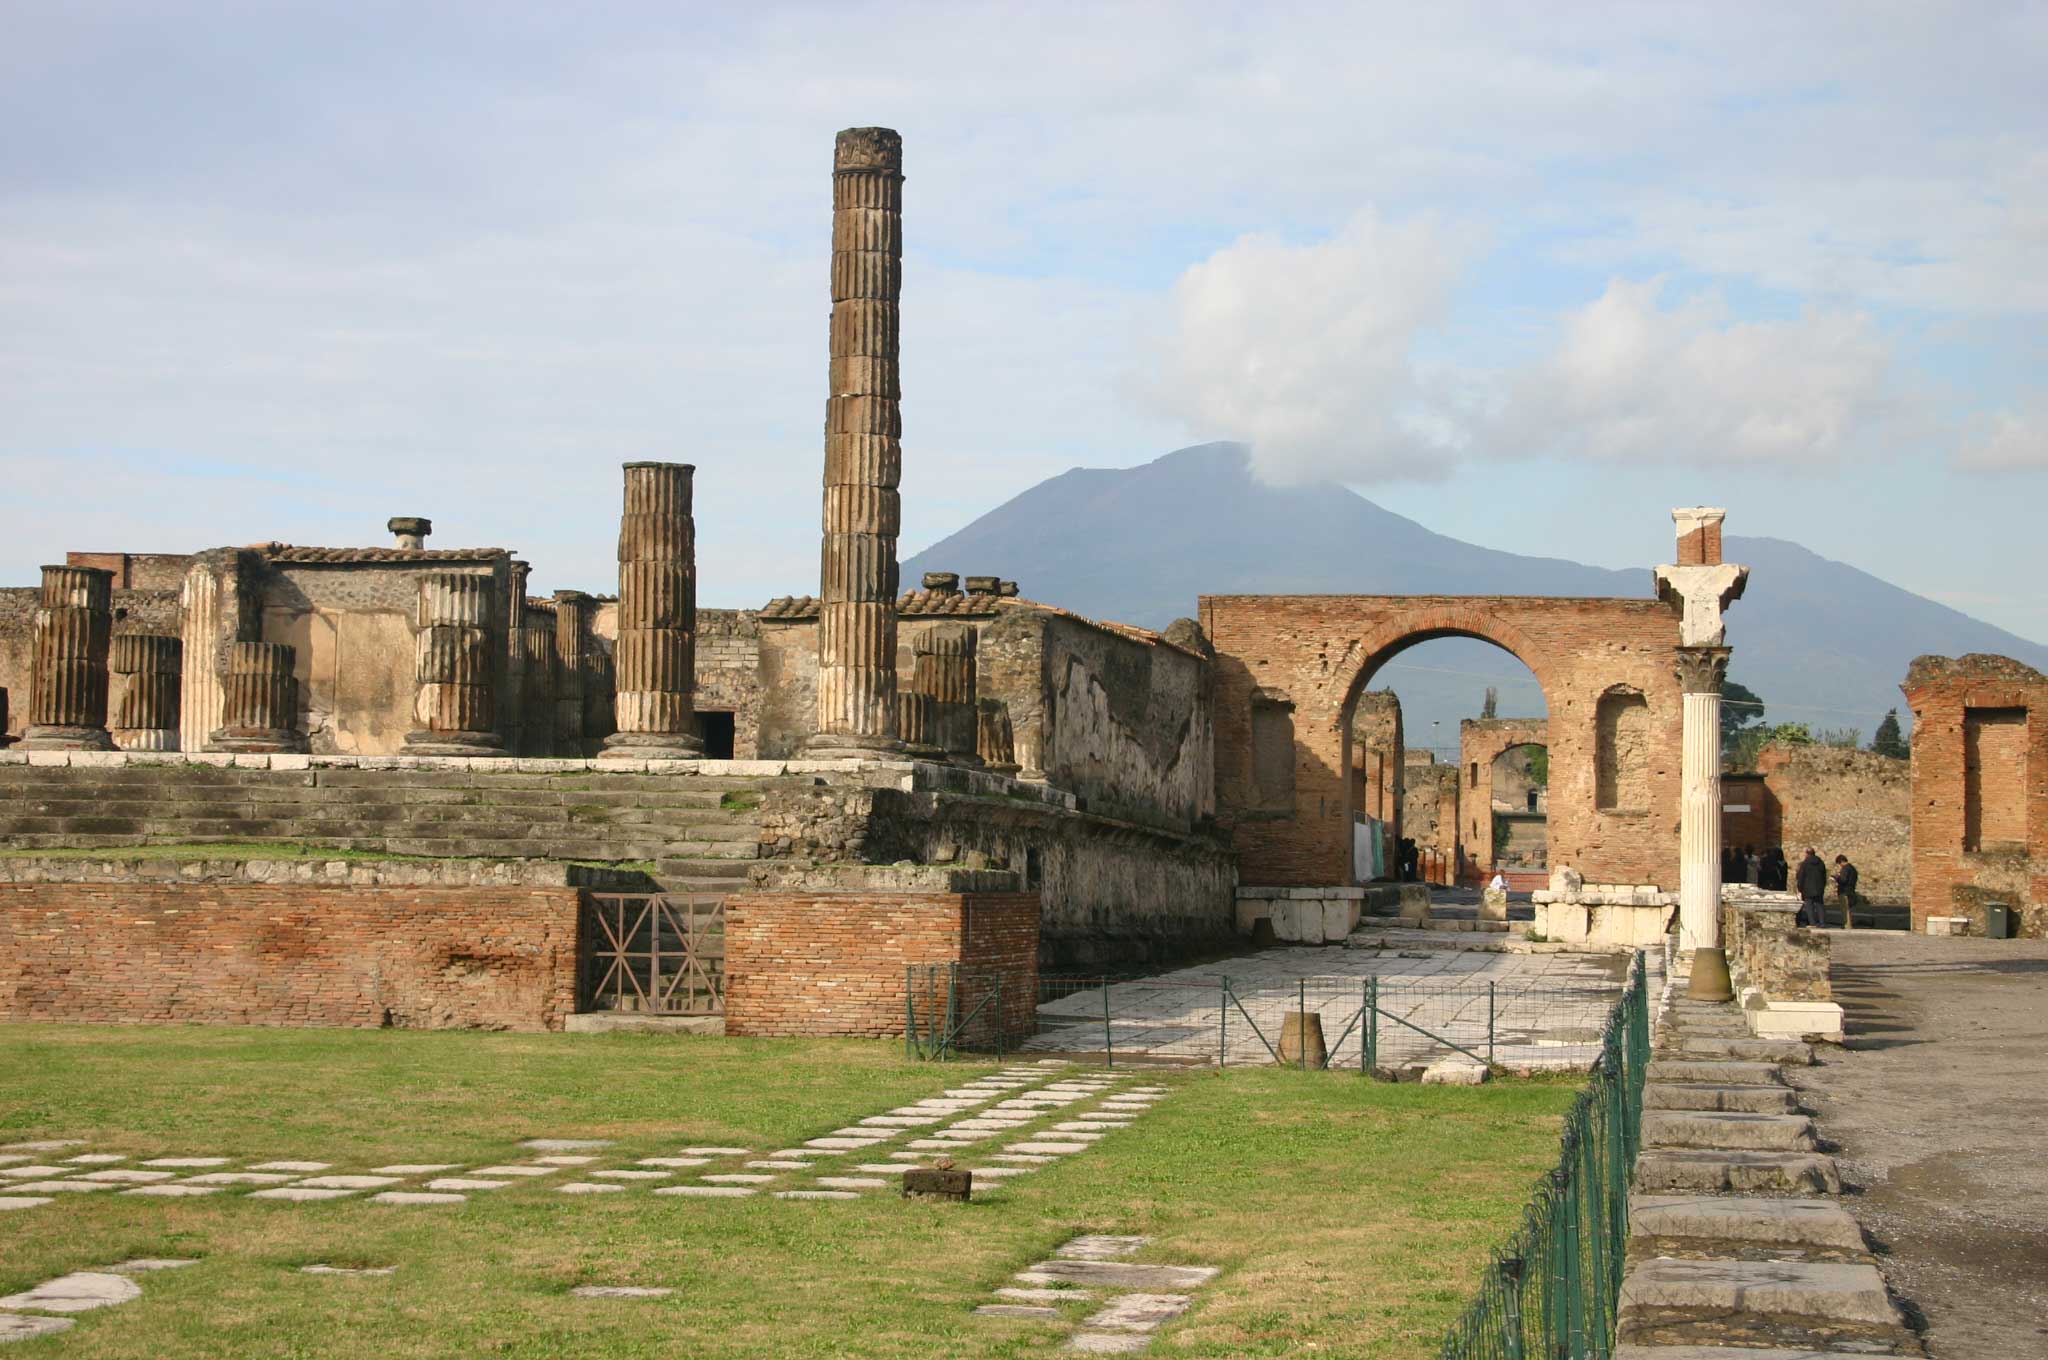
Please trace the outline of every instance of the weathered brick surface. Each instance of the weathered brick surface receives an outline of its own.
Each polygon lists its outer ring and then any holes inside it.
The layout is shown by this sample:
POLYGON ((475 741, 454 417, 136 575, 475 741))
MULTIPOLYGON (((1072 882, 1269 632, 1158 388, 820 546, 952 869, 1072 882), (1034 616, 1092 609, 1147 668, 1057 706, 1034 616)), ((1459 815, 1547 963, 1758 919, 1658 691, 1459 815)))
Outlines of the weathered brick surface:
POLYGON ((556 1029, 574 1006, 579 890, 572 888, 363 888, 237 883, 126 883, 0 884, 0 1018, 68 1021, 229 1023, 287 1026, 556 1029))
POLYGON ((1682 701, 1675 672, 1679 620, 1668 605, 1652 600, 1491 597, 1207 596, 1201 601, 1201 621, 1218 654, 1216 679, 1218 816, 1240 854, 1242 879, 1249 884, 1343 884, 1350 880, 1346 742, 1352 703, 1386 661, 1411 644, 1439 636, 1476 636, 1504 647, 1529 666, 1544 690, 1549 716, 1549 849, 1551 862, 1579 868, 1590 880, 1676 886, 1682 701), (1601 808, 1596 792, 1597 710, 1608 691, 1641 694, 1648 714, 1641 748, 1643 808, 1601 808), (1277 696, 1293 704, 1295 775, 1292 814, 1260 811, 1253 774, 1251 715, 1254 694, 1277 696))
MULTIPOLYGON (((1540 718, 1510 718, 1506 719, 1468 719, 1460 723, 1461 826, 1458 831, 1467 861, 1476 876, 1483 878, 1495 868, 1495 762, 1507 751, 1523 745, 1548 746, 1548 722, 1540 718)), ((1540 833, 1535 844, 1543 845, 1540 833)))
POLYGON ((1915 660, 1902 687, 1915 717, 1912 739, 1912 913, 1914 929, 1923 931, 1929 915, 1968 916, 1974 933, 1982 930, 1985 903, 2003 900, 2019 912, 2021 934, 2048 937, 2048 720, 2048 677, 2009 657, 1974 654, 1957 659, 1926 655, 1915 660))
POLYGON ((803 1035, 902 1036, 905 1026, 907 967, 957 962, 963 974, 992 971, 1002 976, 1002 1011, 1009 1034, 1030 1033, 1035 1020, 1040 898, 1036 893, 965 894, 876 891, 872 892, 757 892, 729 896, 726 909, 726 1030, 729 1035, 772 1036, 803 1035))

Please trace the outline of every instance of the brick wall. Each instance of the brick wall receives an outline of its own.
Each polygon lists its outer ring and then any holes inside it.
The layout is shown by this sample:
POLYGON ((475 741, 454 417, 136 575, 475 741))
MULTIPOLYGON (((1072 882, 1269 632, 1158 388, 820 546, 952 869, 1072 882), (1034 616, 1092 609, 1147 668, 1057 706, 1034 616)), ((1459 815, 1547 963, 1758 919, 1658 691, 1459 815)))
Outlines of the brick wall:
POLYGON ((2048 677, 2011 658, 1974 653, 1959 659, 1925 655, 1915 660, 1902 687, 1914 714, 1911 775, 1912 907, 1914 929, 1923 931, 1928 915, 1966 915, 1981 932, 1986 902, 2003 901, 2018 910, 2020 932, 2031 937, 2048 936, 2048 677))
POLYGON ((170 1022, 359 1027, 557 1029, 574 1006, 579 889, 563 887, 449 888, 337 888, 249 883, 149 884, 145 883, 0 883, 0 1018, 105 1022, 170 1022))
POLYGON ((729 1035, 890 1037, 904 1034, 906 970, 910 965, 959 963, 963 970, 994 970, 1003 980, 1001 1007, 1011 1035, 1031 1033, 1035 1017, 1039 905, 1037 893, 870 892, 758 892, 730 896, 726 908, 726 1030, 729 1035))
MULTIPOLYGON (((1526 801, 1517 795, 1528 785, 1525 769, 1518 773, 1495 765, 1504 754, 1520 746, 1547 746, 1548 724, 1544 718, 1512 718, 1508 719, 1466 719, 1460 723, 1460 788, 1462 824, 1457 831, 1467 865, 1482 878, 1495 868, 1495 801, 1498 797, 1513 803, 1516 811, 1525 810, 1526 801)), ((1545 824, 1522 822, 1507 834, 1520 837, 1517 847, 1526 858, 1533 849, 1540 862, 1547 830, 1545 824)))
POLYGON ((1349 875, 1347 744, 1349 709, 1382 664, 1413 643, 1439 636, 1475 636, 1510 650, 1530 668, 1543 688, 1547 706, 1551 783, 1547 802, 1550 862, 1570 865, 1595 880, 1676 887, 1680 788, 1681 698, 1675 672, 1679 620, 1671 607, 1655 600, 1488 597, 1203 596, 1200 620, 1216 652, 1216 759, 1219 823, 1231 832, 1246 883, 1309 886, 1347 883, 1349 875), (1247 817, 1258 806, 1252 771, 1251 713, 1254 694, 1277 696, 1294 704, 1295 772, 1292 816, 1247 817), (1609 690, 1639 694, 1644 703, 1643 721, 1626 732, 1641 769, 1641 807, 1603 809, 1596 798, 1597 710, 1609 690))
MULTIPOLYGON (((1766 792, 1762 805, 1773 839, 1728 839, 1729 816, 1724 814, 1724 843, 1736 845, 1781 845, 1795 866, 1807 845, 1819 850, 1832 871, 1837 854, 1846 854, 1859 870, 1859 894, 1882 903, 1906 902, 1911 892, 1911 772, 1909 762, 1862 751, 1818 746, 1771 746, 1760 751, 1757 764, 1766 792)), ((1724 804, 1742 801, 1731 795, 1733 782, 1724 782, 1724 804)))

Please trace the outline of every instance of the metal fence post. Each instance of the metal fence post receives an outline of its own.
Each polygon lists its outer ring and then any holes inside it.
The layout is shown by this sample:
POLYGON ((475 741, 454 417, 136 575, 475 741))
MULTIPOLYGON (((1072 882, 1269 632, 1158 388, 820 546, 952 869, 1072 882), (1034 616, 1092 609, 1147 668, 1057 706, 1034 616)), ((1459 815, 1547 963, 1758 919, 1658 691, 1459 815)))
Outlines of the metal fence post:
POLYGON ((1298 979, 1298 1020, 1297 1041, 1300 1058, 1301 1070, 1307 1070, 1305 987, 1305 979, 1298 979))
POLYGON ((1361 984, 1360 1034, 1361 1046, 1360 1072, 1362 1077, 1369 1076, 1371 1071, 1369 1029, 1371 1021, 1371 1006, 1370 979, 1361 984))
POLYGON ((1489 980, 1487 986, 1487 1048, 1488 1066, 1493 1066, 1495 1062, 1496 1000, 1496 981, 1489 980))
POLYGON ((1111 1029, 1111 1005, 1109 980, 1104 977, 1102 986, 1104 1033, 1105 1063, 1106 1068, 1113 1068, 1113 1041, 1111 1029))
POLYGON ((1378 1040, 1379 1024, 1379 1009, 1377 1001, 1379 980, 1376 974, 1368 977, 1366 984, 1368 1010, 1366 1036, 1369 1054, 1367 1061, 1369 1071, 1376 1076, 1379 1065, 1378 1040))
POLYGON ((1219 977, 1219 1071, 1227 1066, 1227 1020, 1230 992, 1227 974, 1219 977))
POLYGON ((905 998, 906 1008, 905 1053, 906 1059, 914 1057, 916 1052, 915 966, 906 966, 906 979, 905 998))

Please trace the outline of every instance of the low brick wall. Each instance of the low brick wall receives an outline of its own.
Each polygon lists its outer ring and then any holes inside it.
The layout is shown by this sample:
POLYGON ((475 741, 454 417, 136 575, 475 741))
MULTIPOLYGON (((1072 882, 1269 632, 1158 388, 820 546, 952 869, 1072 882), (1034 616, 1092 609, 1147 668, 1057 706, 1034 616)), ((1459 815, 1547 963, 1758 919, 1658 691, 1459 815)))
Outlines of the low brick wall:
POLYGON ((443 887, 329 887, 249 882, 0 883, 0 1019, 99 1022, 184 1022, 298 1026, 472 1028, 534 1031, 556 1029, 575 1007, 579 889, 566 886, 443 887))
POLYGON ((756 892, 729 896, 726 905, 726 1033, 738 1036, 902 1036, 906 1025, 906 969, 913 965, 958 963, 964 975, 991 969, 1002 978, 1001 1015, 1008 1035, 1029 1034, 1035 1026, 1040 906, 1038 893, 959 893, 875 890, 839 892, 756 892))

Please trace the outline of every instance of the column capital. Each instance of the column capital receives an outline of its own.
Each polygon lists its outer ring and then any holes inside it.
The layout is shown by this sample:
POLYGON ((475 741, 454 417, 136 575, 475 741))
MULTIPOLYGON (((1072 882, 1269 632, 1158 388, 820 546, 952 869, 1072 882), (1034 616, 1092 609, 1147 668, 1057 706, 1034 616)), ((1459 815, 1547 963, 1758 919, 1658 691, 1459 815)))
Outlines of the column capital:
POLYGON ((1731 650, 1723 646, 1710 647, 1682 647, 1676 650, 1676 673, 1685 694, 1720 694, 1725 681, 1731 650))

